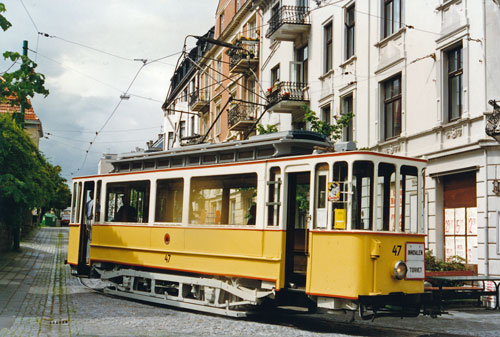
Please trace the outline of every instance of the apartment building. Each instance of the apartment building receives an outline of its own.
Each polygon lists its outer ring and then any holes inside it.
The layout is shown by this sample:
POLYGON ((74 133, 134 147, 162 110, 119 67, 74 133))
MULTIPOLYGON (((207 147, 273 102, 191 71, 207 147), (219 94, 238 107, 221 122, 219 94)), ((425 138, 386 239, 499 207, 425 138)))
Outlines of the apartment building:
MULTIPOLYGON (((246 36, 252 49, 250 53, 215 43, 199 63, 201 86, 210 98, 207 109, 200 112, 200 134, 208 133, 208 141, 219 142, 248 136, 246 125, 253 125, 256 119, 264 125, 275 125, 279 131, 309 128, 303 120, 306 105, 322 119, 333 124, 340 114, 354 112, 354 117, 343 133, 343 140, 355 141, 357 147, 390 154, 427 158, 429 165, 425 172, 425 228, 428 234, 427 247, 442 259, 458 256, 477 265, 481 274, 500 274, 500 147, 498 142, 486 133, 486 129, 498 131, 500 88, 500 51, 495 42, 500 33, 500 0, 347 0, 343 1, 269 0, 240 1, 220 1, 216 14, 214 39, 240 46, 246 36), (236 105, 256 102, 255 113, 239 114, 235 124, 236 105), (230 57, 236 55, 246 62, 237 67, 230 57)), ((417 209, 411 197, 405 206, 406 213, 417 209)), ((374 166, 374 177, 381 176, 382 169, 374 166)), ((393 189, 392 200, 399 200, 393 189)), ((379 193, 375 187, 370 193, 379 193)))

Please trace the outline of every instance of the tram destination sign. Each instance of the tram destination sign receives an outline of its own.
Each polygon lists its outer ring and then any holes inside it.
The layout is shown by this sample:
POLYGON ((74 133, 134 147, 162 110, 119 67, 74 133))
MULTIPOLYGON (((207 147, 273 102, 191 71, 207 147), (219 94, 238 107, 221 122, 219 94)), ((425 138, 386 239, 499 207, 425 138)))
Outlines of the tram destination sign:
POLYGON ((424 243, 406 243, 406 263, 408 268, 407 275, 406 279, 425 279, 425 247, 424 243))

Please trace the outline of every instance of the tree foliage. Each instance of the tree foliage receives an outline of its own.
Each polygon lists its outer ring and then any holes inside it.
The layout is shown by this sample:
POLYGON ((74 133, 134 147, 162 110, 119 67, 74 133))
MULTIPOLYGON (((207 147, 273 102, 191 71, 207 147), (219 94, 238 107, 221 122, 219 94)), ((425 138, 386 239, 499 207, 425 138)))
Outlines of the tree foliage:
POLYGON ((339 116, 334 116, 335 120, 335 124, 331 124, 327 121, 324 121, 319 118, 314 111, 311 110, 308 106, 304 106, 305 113, 303 121, 309 123, 311 130, 322 134, 333 142, 339 140, 342 136, 343 129, 347 127, 354 116, 352 112, 347 113, 339 116))
POLYGON ((266 134, 271 133, 278 132, 278 129, 276 125, 273 125, 269 124, 265 126, 264 126, 261 124, 257 124, 257 128, 258 134, 266 134))
MULTIPOLYGON (((47 209, 52 208, 63 209, 69 205, 70 192, 65 180, 60 176, 61 168, 50 164, 40 152, 23 129, 24 116, 15 113, 16 121, 13 120, 10 114, 2 114, 0 118, 0 223, 7 225, 12 235, 14 249, 19 249, 19 235, 22 222, 30 211, 35 208, 47 209)), ((11 72, 7 72, 2 75, 3 79, 0 83, 0 102, 9 102, 12 106, 30 108, 29 98, 38 93, 46 96, 50 93, 44 86, 45 76, 34 71, 37 65, 28 57, 15 52, 3 52, 4 58, 19 64, 19 68, 11 72)), ((4 32, 12 25, 2 14, 6 9, 3 3, 0 3, 0 26, 4 32)))

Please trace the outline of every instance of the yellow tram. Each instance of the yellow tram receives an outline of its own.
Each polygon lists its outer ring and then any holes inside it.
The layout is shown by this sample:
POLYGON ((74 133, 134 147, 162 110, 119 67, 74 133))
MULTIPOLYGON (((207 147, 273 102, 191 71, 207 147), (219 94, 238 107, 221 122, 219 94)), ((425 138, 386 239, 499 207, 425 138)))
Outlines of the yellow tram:
POLYGON ((239 317, 247 314, 251 307, 263 303, 302 303, 310 307, 381 312, 395 306, 400 308, 398 315, 418 315, 423 304, 428 301, 424 293, 424 273, 423 172, 427 161, 365 151, 328 151, 329 144, 316 133, 292 131, 256 136, 244 141, 186 146, 169 151, 124 155, 113 163, 114 170, 109 174, 74 178, 72 208, 67 263, 71 265, 75 274, 102 278, 112 283, 105 291, 117 295, 179 307, 239 317))

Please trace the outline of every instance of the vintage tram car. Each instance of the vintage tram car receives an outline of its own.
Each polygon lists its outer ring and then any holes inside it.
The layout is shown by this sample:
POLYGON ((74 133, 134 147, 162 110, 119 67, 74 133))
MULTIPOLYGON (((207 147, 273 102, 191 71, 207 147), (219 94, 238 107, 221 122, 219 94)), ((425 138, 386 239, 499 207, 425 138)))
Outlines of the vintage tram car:
POLYGON ((113 163, 113 173, 74 178, 72 207, 67 262, 72 266, 74 274, 101 278, 110 282, 105 292, 131 298, 237 317, 244 316, 255 306, 264 303, 289 303, 298 301, 310 307, 348 310, 380 313, 398 309, 397 315, 417 315, 429 300, 424 292, 424 174, 426 161, 366 151, 333 151, 323 137, 315 133, 293 131, 254 136, 245 141, 187 146, 168 151, 123 155, 113 163))

